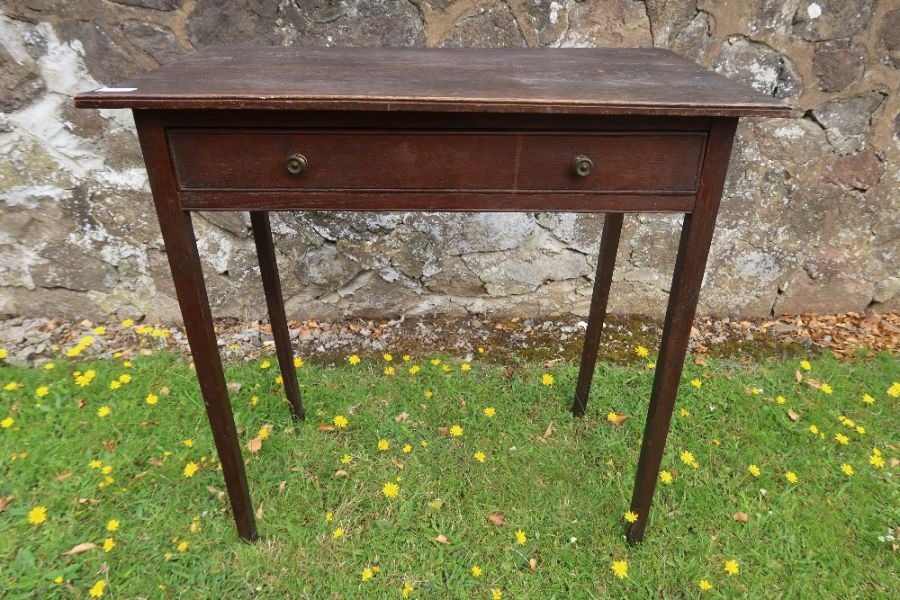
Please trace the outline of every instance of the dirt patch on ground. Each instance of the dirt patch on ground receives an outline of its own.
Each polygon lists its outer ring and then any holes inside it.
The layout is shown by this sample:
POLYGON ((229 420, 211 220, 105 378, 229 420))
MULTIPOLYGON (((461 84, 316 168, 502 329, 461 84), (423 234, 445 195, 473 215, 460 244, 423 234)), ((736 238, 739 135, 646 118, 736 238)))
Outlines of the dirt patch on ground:
MULTIPOLYGON (((393 353, 419 355, 442 352, 464 355, 482 352, 485 360, 504 362, 519 360, 577 361, 581 351, 586 323, 577 317, 550 320, 518 319, 496 321, 487 319, 352 321, 329 323, 315 321, 289 322, 295 354, 309 360, 328 362, 343 360, 349 354, 393 353)), ((842 358, 886 350, 895 353, 900 347, 900 314, 849 313, 840 315, 797 315, 765 320, 698 319, 692 331, 691 350, 696 353, 738 359, 759 359, 829 351, 842 358)), ((167 349, 189 352, 187 339, 181 327, 126 322, 105 324, 17 318, 0 321, 0 347, 7 351, 9 363, 36 364, 64 356, 108 358, 120 353, 150 352, 167 349)), ((600 360, 610 362, 634 361, 637 346, 649 348, 651 361, 661 338, 662 323, 639 316, 610 316, 601 342, 600 360)), ((226 360, 248 360, 274 352, 274 343, 268 323, 225 320, 216 323, 220 349, 226 360)))

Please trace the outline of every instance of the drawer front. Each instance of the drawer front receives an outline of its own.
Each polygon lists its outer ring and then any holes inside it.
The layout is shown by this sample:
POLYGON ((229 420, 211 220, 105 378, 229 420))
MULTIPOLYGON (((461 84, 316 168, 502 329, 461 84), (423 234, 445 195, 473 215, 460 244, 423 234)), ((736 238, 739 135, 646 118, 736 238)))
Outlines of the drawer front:
POLYGON ((696 191, 706 136, 704 132, 568 132, 354 131, 169 128, 169 144, 180 189, 187 191, 295 191, 464 192, 468 191, 491 192, 690 194, 696 191), (288 168, 288 157, 301 155, 306 169, 294 174, 288 168), (589 158, 592 168, 581 160, 582 175, 577 174, 576 159, 589 158))

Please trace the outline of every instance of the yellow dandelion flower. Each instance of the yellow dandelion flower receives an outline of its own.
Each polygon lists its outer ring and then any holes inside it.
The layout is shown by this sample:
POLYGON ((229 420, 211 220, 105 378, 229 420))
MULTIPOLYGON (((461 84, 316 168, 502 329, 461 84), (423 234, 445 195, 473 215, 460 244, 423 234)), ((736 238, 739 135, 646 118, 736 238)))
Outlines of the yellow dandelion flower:
POLYGON ((176 550, 181 553, 184 553, 188 549, 189 543, 188 541, 180 541, 176 547, 176 550))
POLYGON ((293 360, 293 364, 295 368, 301 368, 304 364, 304 363, 303 359, 299 357, 295 357, 293 360))
POLYGON ((366 581, 372 578, 374 574, 371 568, 367 567, 365 568, 364 568, 361 574, 361 579, 362 581, 366 581))
POLYGON ((102 548, 103 547, 104 552, 109 552, 116 547, 116 543, 112 537, 105 538, 102 548))
POLYGON ((269 369, 271 366, 271 361, 267 360, 263 360, 259 365, 261 369, 269 369))
POLYGON ((388 362, 392 361, 394 359, 393 358, 392 354, 388 353, 384 353, 383 355, 383 359, 388 362))
POLYGON ((146 398, 145 400, 147 404, 152 405, 153 405, 157 404, 159 399, 157 395, 152 393, 149 393, 146 398))
POLYGON ((333 539, 338 539, 344 536, 345 534, 345 529, 341 527, 338 527, 333 530, 331 535, 333 539))
POLYGON ((486 459, 486 456, 484 452, 480 451, 477 451, 473 454, 473 458, 480 463, 484 463, 486 459))
POLYGON ((412 357, 408 354, 405 354, 401 357, 404 362, 408 362, 410 361, 412 357))
POLYGON ((407 454, 412 452, 412 445, 410 444, 405 444, 402 449, 402 452, 407 454))
POLYGON ((100 471, 104 475, 108 475, 112 473, 113 468, 111 465, 107 465, 102 467, 100 471))
POLYGON ((854 476, 855 472, 853 468, 850 464, 845 463, 840 466, 841 470, 845 475, 850 476, 854 476))
POLYGON ((133 326, 134 324, 134 320, 129 318, 130 319, 126 319, 121 322, 121 326, 125 328, 129 328, 133 326))
POLYGON ((818 435, 819 431, 818 427, 815 425, 810 425, 809 428, 809 430, 812 434, 817 435, 818 435))
POLYGON ((493 418, 496 414, 496 410, 495 408, 491 406, 492 407, 486 407, 483 412, 483 413, 486 417, 493 418))
POLYGON ((683 408, 680 408, 680 415, 685 418, 690 416, 690 411, 685 408, 681 407, 683 408))
POLYGON ((799 479, 795 472, 791 471, 787 471, 786 473, 785 471, 785 477, 788 482, 794 484, 792 483, 797 483, 798 479, 799 479))
POLYGON ((124 373, 119 376, 118 381, 124 384, 130 383, 133 380, 132 375, 128 374, 129 373, 124 373))
POLYGON ((401 596, 405 599, 409 598, 410 595, 414 589, 409 580, 405 580, 403 586, 401 589, 401 596))
POLYGON ((102 407, 98 408, 97 413, 96 413, 98 417, 102 418, 106 417, 111 414, 111 408, 108 406, 100 406, 102 407))
POLYGON ((269 432, 269 428, 267 427, 261 427, 257 433, 257 435, 261 440, 265 440, 269 438, 270 433, 269 432))
POLYGON ((646 365, 646 369, 651 370, 655 369, 656 367, 656 363, 654 362, 648 362, 646 365))
POLYGON ((468 363, 462 363, 460 367, 461 371, 470 371, 471 369, 471 365, 468 363))
POLYGON ((515 533, 516 542, 520 545, 524 545, 527 541, 527 537, 524 531, 517 529, 515 533))
POLYGON ((105 580, 97 580, 89 590, 89 596, 93 598, 98 598, 103 596, 106 585, 107 585, 105 580))
POLYGON ((107 524, 106 529, 110 532, 114 532, 118 530, 120 526, 120 521, 116 519, 110 519, 107 524))
POLYGON ((257 405, 259 401, 259 400, 258 396, 255 396, 255 395, 250 398, 250 404, 253 406, 257 405))
POLYGON ((341 463, 343 464, 347 464, 351 462, 353 457, 349 454, 344 454, 341 459, 341 463))
POLYGON ((15 418, 14 420, 11 416, 7 416, 7 417, 1 420, 0 421, 0 428, 8 429, 9 428, 15 423, 15 418))
POLYGON ((627 561, 622 560, 618 561, 614 561, 611 565, 611 569, 615 576, 621 579, 627 578, 628 574, 628 565, 627 561))
POLYGON ((433 392, 430 390, 425 390, 424 392, 424 396, 429 399, 433 397, 433 392))
POLYGON ((891 386, 886 390, 887 395, 892 396, 890 397, 896 398, 900 397, 900 382, 893 382, 891 386))
POLYGON ((638 357, 641 358, 645 358, 650 355, 649 354, 649 350, 645 347, 640 345, 635 348, 635 352, 638 357))
POLYGON ((449 432, 452 437, 459 437, 463 436, 464 432, 463 428, 459 424, 454 424, 449 428, 449 432))
POLYGON ((429 444, 428 441, 424 440, 420 441, 421 448, 427 448, 429 444))
POLYGON ((709 581, 705 579, 701 579, 698 584, 698 588, 702 591, 708 591, 712 589, 713 585, 709 581))
POLYGON ((662 470, 659 474, 661 481, 665 484, 671 484, 673 481, 673 477, 670 472, 666 470, 662 470))
POLYGON ((348 357, 348 361, 350 365, 358 365, 361 361, 360 357, 355 354, 348 357))
POLYGON ((812 367, 810 362, 806 360, 801 360, 799 364, 801 369, 805 370, 806 371, 810 371, 812 367))
POLYGON ((58 577, 54 578, 54 583, 58 584, 56 585, 60 585, 64 582, 64 578, 61 576, 56 576, 58 577))
POLYGON ((395 483, 389 482, 385 483, 382 490, 385 497, 390 498, 394 498, 398 497, 399 493, 399 486, 395 483))
POLYGON ((755 477, 759 477, 760 476, 761 472, 760 468, 756 465, 754 464, 750 464, 747 469, 750 474, 755 477))
POLYGON ((27 519, 29 523, 33 525, 37 525, 41 524, 45 522, 47 518, 47 509, 42 506, 36 506, 29 511, 27 515, 27 519))
POLYGON ((821 386, 821 391, 826 394, 831 394, 833 391, 832 387, 828 384, 824 382, 821 386))
POLYGON ((876 468, 884 468, 885 464, 884 458, 879 454, 872 454, 869 459, 869 463, 876 468))
POLYGON ((781 405, 782 405, 786 403, 786 398, 783 396, 779 395, 775 397, 776 404, 777 403, 781 405))
POLYGON ((396 374, 396 370, 394 366, 389 366, 384 368, 383 372, 385 375, 392 376, 396 374))
POLYGON ((8 352, 5 348, 0 348, 0 360, 5 360, 8 356, 8 352))
POLYGON ((473 565, 470 569, 470 571, 473 577, 477 578, 481 577, 482 573, 483 573, 482 569, 478 566, 477 565, 473 565))
POLYGON ((380 439, 378 442, 377 446, 378 450, 382 452, 386 452, 389 448, 390 447, 390 443, 388 440, 384 439, 380 439))
POLYGON ((121 383, 121 382, 117 380, 114 380, 109 383, 109 389, 114 390, 116 390, 120 388, 122 384, 121 383))
POLYGON ((553 375, 548 373, 544 373, 542 376, 541 383, 546 386, 552 386, 554 383, 554 379, 553 375))
POLYGON ((846 435, 839 433, 834 436, 835 441, 842 445, 848 445, 850 440, 849 439, 846 435))
POLYGON ((341 428, 347 428, 349 421, 344 415, 338 415, 333 418, 333 422, 336 427, 341 428))
POLYGON ((199 470, 199 466, 194 462, 188 462, 185 466, 183 470, 183 477, 189 478, 193 477, 197 472, 199 470))
POLYGON ((495 588, 491 588, 492 600, 501 600, 503 596, 503 593, 501 589, 495 588))
POLYGON ((189 448, 193 447, 194 443, 192 439, 186 439, 182 442, 185 447, 189 448))
POLYGON ((49 387, 45 386, 40 386, 35 390, 35 394, 38 398, 43 397, 49 394, 49 387))
POLYGON ((692 386, 698 389, 702 386, 702 381, 696 378, 691 380, 691 382, 690 382, 692 386))
POLYGON ((635 513, 629 510, 624 515, 624 519, 629 523, 635 523, 638 519, 638 515, 635 513))
POLYGON ((441 363, 441 359, 437 358, 435 358, 430 361, 431 365, 436 366, 440 364, 441 363))
POLYGON ((43 365, 43 369, 47 370, 51 370, 55 368, 55 364, 52 362, 48 362, 43 365))
POLYGON ((418 373, 421 369, 422 368, 418 365, 413 365, 408 368, 408 370, 409 374, 414 375, 418 373))
POLYGON ((100 460, 94 459, 92 460, 91 460, 89 464, 90 468, 95 469, 99 469, 102 467, 102 463, 100 460))
POLYGON ((731 559, 724 562, 724 568, 728 575, 731 576, 739 574, 740 570, 739 564, 735 559, 731 559))
POLYGON ((21 387, 23 387, 23 385, 16 382, 10 382, 5 385, 3 389, 6 391, 15 391, 21 387))

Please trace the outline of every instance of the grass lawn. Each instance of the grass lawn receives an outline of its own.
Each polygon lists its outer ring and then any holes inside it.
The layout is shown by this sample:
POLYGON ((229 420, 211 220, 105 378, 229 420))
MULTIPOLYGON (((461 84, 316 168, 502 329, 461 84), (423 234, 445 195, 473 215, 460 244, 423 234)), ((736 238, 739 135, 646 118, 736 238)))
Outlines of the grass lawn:
POLYGON ((250 597, 381 598, 408 598, 692 598, 900 598, 896 529, 900 524, 899 439, 900 360, 888 354, 839 361, 823 356, 754 362, 689 359, 662 466, 671 475, 659 484, 644 544, 627 546, 623 533, 653 371, 645 357, 620 365, 599 364, 587 418, 575 421, 568 411, 577 373, 576 364, 492 359, 491 350, 464 363, 460 356, 362 357, 360 364, 304 364, 298 371, 309 418, 294 425, 279 388, 275 358, 227 366, 227 380, 243 386, 232 398, 262 539, 254 545, 237 540, 195 376, 182 356, 164 353, 90 362, 57 359, 53 369, 0 366, 0 597, 88 597, 91 589, 107 598, 250 597), (258 452, 247 452, 248 442, 271 427, 258 452), (631 417, 618 426, 607 419, 610 410, 631 417), (617 577, 610 566, 626 560, 627 577, 617 577), (71 555, 65 552, 84 542, 97 546, 71 555), (345 428, 333 427, 338 414, 348 420, 345 428))

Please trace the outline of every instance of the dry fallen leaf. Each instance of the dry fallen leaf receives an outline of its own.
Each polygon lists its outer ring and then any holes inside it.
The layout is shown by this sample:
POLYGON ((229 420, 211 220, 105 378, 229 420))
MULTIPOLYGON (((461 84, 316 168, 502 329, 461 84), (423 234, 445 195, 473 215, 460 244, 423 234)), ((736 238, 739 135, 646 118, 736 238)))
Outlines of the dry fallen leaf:
POLYGON ((63 553, 63 555, 72 555, 81 553, 95 549, 97 547, 96 544, 89 542, 85 542, 76 545, 69 550, 63 553))
POLYGON ((133 476, 133 480, 137 481, 143 478, 149 474, 149 471, 143 471, 138 473, 133 476))
POLYGON ((435 541, 442 544, 449 545, 450 542, 446 536, 442 534, 440 534, 434 538, 434 542, 435 541))
POLYGON ((537 562, 535 558, 531 558, 528 562, 530 569, 533 573, 536 569, 537 562))
POLYGON ((72 473, 69 471, 64 471, 54 477, 54 481, 63 481, 71 477, 72 473))
POLYGON ((801 416, 792 409, 788 409, 787 414, 791 421, 797 421, 800 417, 801 416))
POLYGON ((449 428, 447 427, 439 427, 437 432, 441 435, 445 436, 449 436, 449 428))
POLYGON ((87 504, 85 503, 94 504, 98 504, 101 502, 99 499, 87 498, 80 498, 76 501, 80 504, 87 504))
POLYGON ((500 526, 507 524, 503 514, 498 512, 488 515, 487 519, 495 525, 500 526))
POLYGON ((617 426, 618 426, 625 422, 629 417, 627 414, 621 413, 615 413, 615 418, 607 420, 617 426))
POLYGON ((704 357, 700 356, 695 356, 694 361, 695 364, 701 366, 706 366, 709 364, 708 363, 704 357))
POLYGON ((262 446, 262 439, 259 437, 254 437, 247 443, 247 448, 250 453, 256 453, 260 451, 262 446))
POLYGON ((399 423, 404 422, 408 420, 410 415, 406 412, 402 412, 396 416, 394 420, 399 423))
POLYGON ((797 383, 799 383, 803 381, 803 376, 799 370, 795 370, 795 379, 797 383))
POLYGON ((318 426, 318 430, 321 431, 326 432, 335 431, 335 427, 330 425, 325 424, 321 424, 318 426))
POLYGON ((14 499, 14 495, 9 495, 7 496, 0 496, 0 513, 4 512, 12 503, 14 499))
POLYGON ((741 522, 746 523, 750 520, 747 514, 743 512, 737 512, 733 514, 733 520, 741 522))
POLYGON ((391 461, 394 466, 401 470, 404 469, 404 464, 396 459, 392 457, 391 461))
POLYGON ((166 386, 160 387, 159 394, 163 396, 168 396, 170 393, 170 388, 166 386))
POLYGON ((256 518, 261 520, 263 518, 264 510, 263 505, 261 502, 255 513, 256 518))
POLYGON ((279 491, 284 491, 285 488, 287 483, 285 480, 283 480, 278 484, 280 485, 278 487, 279 491))
POLYGON ((542 436, 539 439, 539 441, 545 441, 552 435, 554 427, 554 421, 550 421, 542 436))
POLYGON ((150 466, 160 467, 164 464, 162 460, 158 458, 152 458, 147 461, 147 464, 152 465, 150 466))
POLYGON ((339 470, 334 473, 334 477, 339 478, 346 477, 350 474, 345 470, 341 469, 342 470, 339 470))

